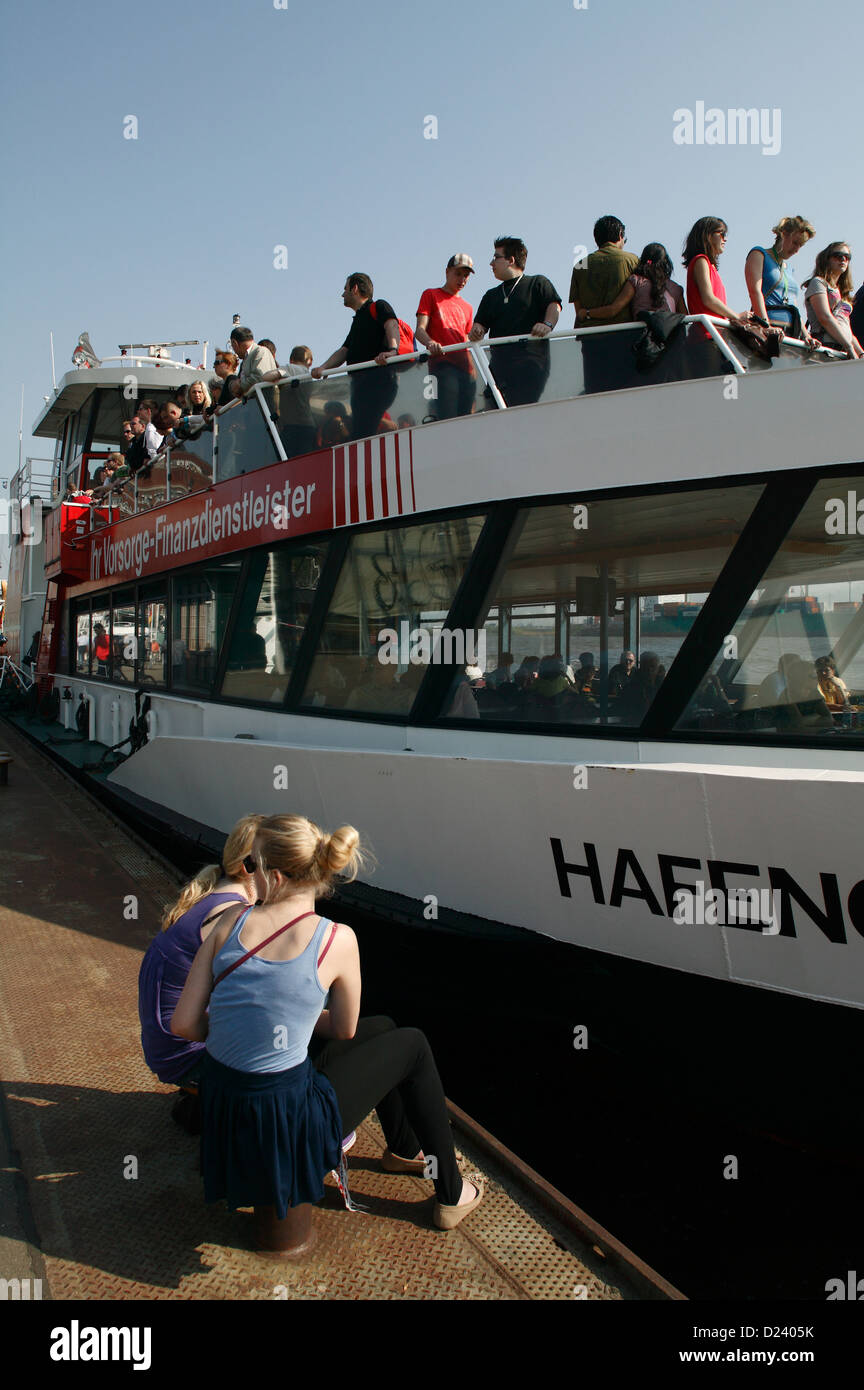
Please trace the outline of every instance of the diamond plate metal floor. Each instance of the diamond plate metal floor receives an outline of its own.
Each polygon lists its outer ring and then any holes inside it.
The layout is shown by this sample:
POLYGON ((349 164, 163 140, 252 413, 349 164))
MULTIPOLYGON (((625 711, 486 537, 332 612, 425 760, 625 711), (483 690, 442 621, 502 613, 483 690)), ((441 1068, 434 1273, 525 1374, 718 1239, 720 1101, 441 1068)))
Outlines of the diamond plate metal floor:
MULTIPOLYGON (((0 724, 0 746, 13 754, 8 787, 0 789, 0 1070, 9 1130, 20 1160, 49 1296, 55 1299, 348 1299, 433 1300, 608 1299, 645 1297, 644 1290, 617 1271, 565 1222, 548 1213, 515 1172, 458 1132, 464 1171, 483 1171, 488 1193, 481 1207, 453 1233, 440 1233, 431 1226, 432 1184, 382 1172, 383 1139, 373 1114, 360 1129, 350 1160, 352 1195, 368 1212, 347 1213, 332 1182, 314 1217, 319 1243, 303 1265, 258 1256, 251 1248, 251 1215, 203 1205, 196 1143, 170 1120, 172 1088, 160 1085, 145 1066, 138 1042, 137 977, 141 956, 157 926, 161 906, 177 894, 177 877, 6 722, 0 724)), ((655 1298, 676 1294, 657 1280, 655 1298)))

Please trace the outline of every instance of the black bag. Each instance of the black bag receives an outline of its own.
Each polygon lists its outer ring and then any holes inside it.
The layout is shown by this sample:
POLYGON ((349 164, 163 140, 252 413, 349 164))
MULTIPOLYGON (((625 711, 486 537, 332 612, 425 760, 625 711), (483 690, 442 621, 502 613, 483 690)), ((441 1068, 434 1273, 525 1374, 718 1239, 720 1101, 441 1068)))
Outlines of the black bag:
POLYGON ((684 323, 684 316, 664 309, 660 309, 653 311, 643 311, 640 315, 646 325, 642 335, 633 345, 632 349, 638 371, 648 371, 653 368, 666 351, 670 340, 681 328, 684 323))
POLYGON ((782 332, 777 325, 773 327, 764 320, 756 316, 752 316, 746 325, 729 324, 728 331, 730 336, 750 353, 761 360, 768 361, 780 355, 780 343, 782 332))

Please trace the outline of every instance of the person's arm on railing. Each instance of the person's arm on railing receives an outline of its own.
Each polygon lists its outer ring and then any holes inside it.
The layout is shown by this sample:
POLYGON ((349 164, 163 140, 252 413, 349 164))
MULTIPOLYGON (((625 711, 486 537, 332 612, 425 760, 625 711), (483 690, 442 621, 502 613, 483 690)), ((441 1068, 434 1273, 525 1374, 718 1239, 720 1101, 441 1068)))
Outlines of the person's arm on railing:
POLYGON ((469 341, 474 342, 478 342, 486 335, 487 327, 475 320, 468 336, 469 341))
POLYGON ((693 272, 698 292, 705 307, 706 312, 715 316, 724 318, 736 325, 743 326, 746 322, 746 316, 738 315, 712 293, 707 259, 701 255, 694 263, 693 272))
POLYGON ((392 318, 385 321, 383 326, 388 346, 378 354, 374 359, 377 364, 383 365, 394 355, 398 354, 399 340, 399 325, 397 319, 392 318))
POLYGON ((864 353, 847 323, 833 314, 826 291, 819 291, 809 296, 808 302, 811 314, 834 340, 853 358, 861 358, 864 353))
POLYGON ((429 318, 429 314, 417 314, 415 334, 417 339, 422 345, 428 349, 431 356, 440 356, 443 352, 442 345, 436 340, 432 338, 427 331, 427 327, 429 318))
POLYGON ((556 301, 551 301, 546 307, 543 320, 532 326, 531 335, 537 337, 548 337, 554 330, 557 325, 561 311, 561 305, 556 301))
POLYGON ((324 363, 312 368, 310 374, 314 379, 320 379, 327 371, 332 370, 344 364, 347 359, 347 347, 343 344, 340 348, 335 351, 324 363))
POLYGON ((760 318, 768 320, 768 313, 761 286, 764 267, 764 252, 759 248, 754 248, 749 254, 745 263, 745 278, 753 312, 760 318))

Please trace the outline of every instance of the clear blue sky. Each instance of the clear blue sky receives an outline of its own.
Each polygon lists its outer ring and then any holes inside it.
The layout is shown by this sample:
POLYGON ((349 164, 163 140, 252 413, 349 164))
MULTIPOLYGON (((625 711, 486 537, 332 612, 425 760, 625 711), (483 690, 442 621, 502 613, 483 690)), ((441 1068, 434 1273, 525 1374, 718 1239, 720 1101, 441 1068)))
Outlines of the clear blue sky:
MULTIPOLYGON (((233 313, 275 343, 284 362, 293 343, 307 342, 319 362, 342 341, 350 321, 340 294, 346 272, 363 269, 411 323, 422 288, 440 283, 448 255, 467 250, 479 268, 467 296, 475 304, 493 281, 487 267, 494 235, 521 235, 529 247, 528 270, 548 274, 566 300, 574 245, 590 245, 594 218, 610 211, 626 221, 629 250, 662 240, 679 266, 683 236, 699 215, 725 217, 731 234, 721 268, 731 303, 744 308, 743 258, 783 214, 801 213, 816 224, 816 248, 842 236, 851 242, 856 285, 864 278, 864 182, 860 176, 864 104, 856 80, 864 30, 861 0, 829 11, 806 0, 726 0, 722 6, 594 0, 578 11, 570 0, 439 0, 429 5, 396 0, 288 0, 284 10, 267 0, 154 0, 148 4, 51 1, 5 8, 0 94, 4 117, 2 263, 8 359, 2 380, 3 441, 0 478, 15 471, 20 391, 24 385, 24 454, 51 452, 28 433, 50 384, 49 329, 54 331, 58 378, 67 370, 78 333, 88 330, 98 356, 116 353, 119 342, 206 337, 224 345, 233 313), (674 110, 704 106, 781 109, 781 153, 763 156, 760 146, 679 146, 672 141, 674 110), (274 246, 288 246, 290 269, 273 269, 274 246), (138 140, 122 138, 127 115, 138 117, 138 140), (438 139, 424 139, 424 117, 437 117, 438 139)), ((812 271, 813 242, 794 263, 799 281, 812 271)))

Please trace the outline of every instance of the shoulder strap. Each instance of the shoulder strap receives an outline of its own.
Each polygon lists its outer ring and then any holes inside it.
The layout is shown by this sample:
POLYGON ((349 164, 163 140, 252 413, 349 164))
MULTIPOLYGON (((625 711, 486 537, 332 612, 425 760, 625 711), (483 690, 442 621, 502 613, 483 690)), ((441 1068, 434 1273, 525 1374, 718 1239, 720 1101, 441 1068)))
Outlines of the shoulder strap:
POLYGON ((326 944, 321 954, 318 959, 317 966, 319 967, 330 948, 338 928, 338 923, 334 923, 326 944))
POLYGON ((374 299, 370 299, 369 303, 370 307, 370 313, 373 319, 377 321, 377 312, 376 303, 374 299))
MULTIPOLYGON (((230 973, 280 935, 305 917, 315 915, 314 911, 307 911, 280 928, 255 947, 250 949, 246 953, 220 973, 214 981, 213 989, 230 973)), ((246 912, 252 911, 251 906, 246 912)))

